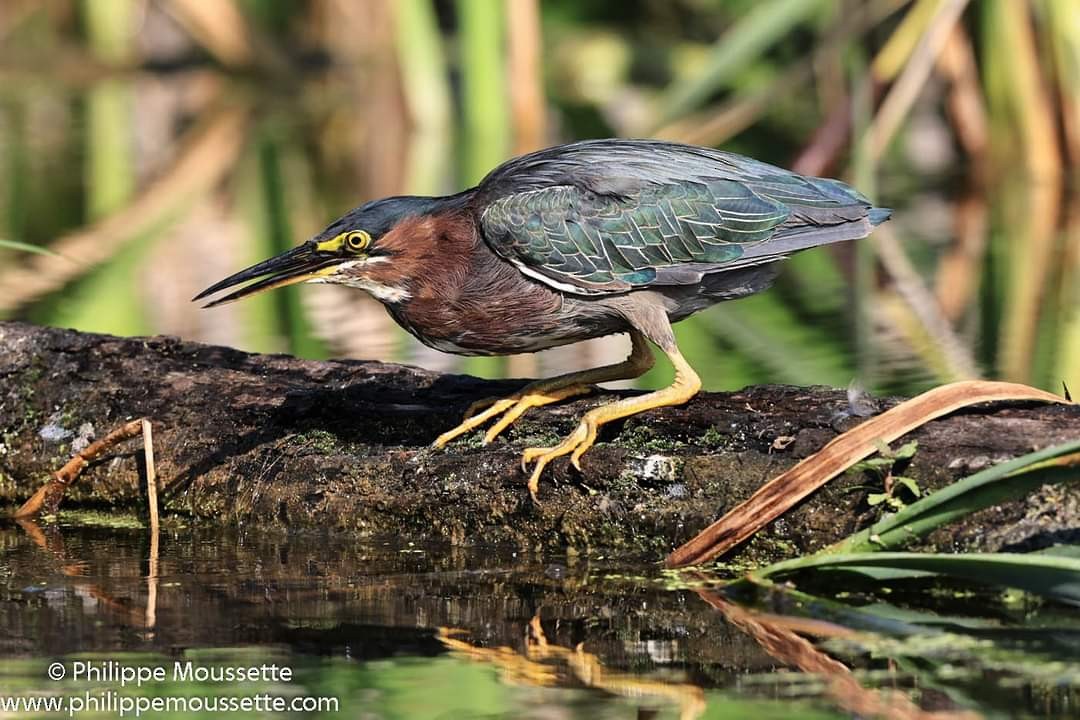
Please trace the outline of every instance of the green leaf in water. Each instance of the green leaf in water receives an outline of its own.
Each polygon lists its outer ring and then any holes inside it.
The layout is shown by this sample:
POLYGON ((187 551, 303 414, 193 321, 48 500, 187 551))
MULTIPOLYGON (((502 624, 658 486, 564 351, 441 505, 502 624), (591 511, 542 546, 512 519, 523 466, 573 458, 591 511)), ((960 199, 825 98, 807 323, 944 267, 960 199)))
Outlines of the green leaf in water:
POLYGON ((948 554, 890 552, 865 552, 845 554, 823 554, 777 563, 754 573, 757 577, 774 577, 809 569, 842 568, 870 574, 879 569, 897 571, 917 571, 1016 588, 1080 605, 1080 558, 1065 557, 1043 554, 985 553, 948 554))

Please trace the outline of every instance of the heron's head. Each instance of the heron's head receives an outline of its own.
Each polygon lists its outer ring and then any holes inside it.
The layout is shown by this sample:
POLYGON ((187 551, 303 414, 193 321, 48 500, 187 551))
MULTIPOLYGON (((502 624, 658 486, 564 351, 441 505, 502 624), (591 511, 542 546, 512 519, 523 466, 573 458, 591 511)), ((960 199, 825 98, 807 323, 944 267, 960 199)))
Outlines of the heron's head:
POLYGON ((347 213, 316 236, 299 246, 233 274, 201 292, 193 300, 199 300, 228 289, 242 286, 208 303, 206 308, 227 303, 268 290, 303 282, 341 284, 364 289, 384 303, 400 302, 408 297, 409 256, 419 249, 410 240, 407 224, 432 219, 440 199, 417 197, 393 197, 367 203, 347 213))

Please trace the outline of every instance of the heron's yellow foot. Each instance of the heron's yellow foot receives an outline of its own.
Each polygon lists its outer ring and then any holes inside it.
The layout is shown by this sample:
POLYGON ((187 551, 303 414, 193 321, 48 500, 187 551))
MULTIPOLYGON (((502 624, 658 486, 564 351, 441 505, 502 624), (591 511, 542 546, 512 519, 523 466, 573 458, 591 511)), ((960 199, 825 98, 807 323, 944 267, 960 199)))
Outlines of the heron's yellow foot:
POLYGON ((531 383, 517 393, 505 398, 485 399, 472 404, 468 410, 462 423, 439 436, 432 445, 437 448, 441 448, 454 439, 478 427, 496 416, 503 415, 484 436, 483 443, 488 444, 529 409, 545 405, 590 392, 594 383, 636 378, 652 367, 653 359, 644 336, 635 330, 630 332, 632 347, 630 355, 622 362, 588 370, 569 373, 531 383))
POLYGON ((527 395, 518 400, 514 405, 504 412, 502 416, 486 433, 482 442, 486 445, 493 441, 500 433, 508 427, 530 408, 537 407, 556 402, 575 396, 589 393, 593 388, 585 385, 577 384, 541 393, 536 393, 527 395))
POLYGON ((467 409, 463 417, 463 421, 471 418, 483 410, 489 408, 502 400, 510 399, 496 396, 481 399, 472 403, 467 409))
POLYGON ((522 469, 527 472, 529 463, 535 463, 528 482, 528 488, 531 496, 536 502, 540 477, 544 469, 553 459, 570 454, 571 463, 580 471, 580 458, 595 443, 599 427, 606 423, 631 416, 651 409, 682 404, 690 399, 700 390, 701 384, 697 375, 675 348, 668 353, 676 369, 675 380, 671 386, 642 396, 627 398, 594 409, 586 413, 574 431, 556 446, 544 448, 527 448, 522 455, 522 469))
POLYGON ((538 407, 590 392, 592 387, 584 384, 574 383, 558 387, 546 387, 548 381, 542 381, 528 386, 521 391, 505 398, 481 400, 471 406, 463 422, 454 428, 440 435, 433 443, 434 447, 441 448, 454 439, 476 428, 497 416, 503 415, 485 434, 483 444, 488 444, 530 408, 538 407), (479 412, 475 411, 486 406, 485 410, 479 412))
POLYGON ((538 502, 539 479, 544 469, 551 460, 567 454, 571 454, 571 461, 576 468, 580 470, 579 457, 594 444, 597 433, 597 425, 589 420, 589 412, 582 420, 574 431, 557 446, 542 448, 527 448, 522 455, 522 470, 527 471, 530 463, 536 463, 528 481, 528 490, 534 502, 538 502))

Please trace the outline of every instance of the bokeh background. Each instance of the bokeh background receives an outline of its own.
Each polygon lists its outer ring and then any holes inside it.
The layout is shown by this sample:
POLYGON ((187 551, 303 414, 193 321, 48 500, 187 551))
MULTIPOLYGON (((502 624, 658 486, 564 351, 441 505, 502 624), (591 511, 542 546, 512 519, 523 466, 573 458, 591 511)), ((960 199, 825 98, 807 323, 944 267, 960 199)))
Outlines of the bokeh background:
MULTIPOLYGON (((237 269, 300 242, 347 209, 372 198, 394 194, 445 194, 474 183, 502 159, 547 145, 588 137, 651 136, 730 149, 802 172, 843 178, 896 213, 870 240, 806 252, 791 261, 774 291, 711 309, 677 326, 684 352, 712 390, 763 382, 819 383, 909 393, 952 379, 1003 378, 1053 389, 1080 389, 1080 18, 1075 0, 505 0, 3 0, 0 4, 0 317, 127 335, 161 333, 260 351, 391 360, 490 376, 544 374, 622 358, 628 343, 617 337, 525 357, 466 360, 424 348, 395 326, 378 304, 357 291, 331 287, 294 287, 207 312, 189 301, 196 292, 237 269)), ((671 370, 661 366, 641 381, 647 387, 665 382, 671 370)))

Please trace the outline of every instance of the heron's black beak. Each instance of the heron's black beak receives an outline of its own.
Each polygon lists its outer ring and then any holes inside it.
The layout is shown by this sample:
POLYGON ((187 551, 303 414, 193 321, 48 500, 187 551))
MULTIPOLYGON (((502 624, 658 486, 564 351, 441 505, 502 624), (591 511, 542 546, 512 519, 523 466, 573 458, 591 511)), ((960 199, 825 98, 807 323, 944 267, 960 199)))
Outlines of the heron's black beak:
POLYGON ((284 253, 240 271, 209 287, 194 297, 193 302, 218 292, 251 280, 256 281, 208 303, 207 308, 231 302, 268 290, 302 282, 331 274, 328 270, 339 264, 345 259, 340 256, 317 251, 314 242, 308 242, 284 253))

